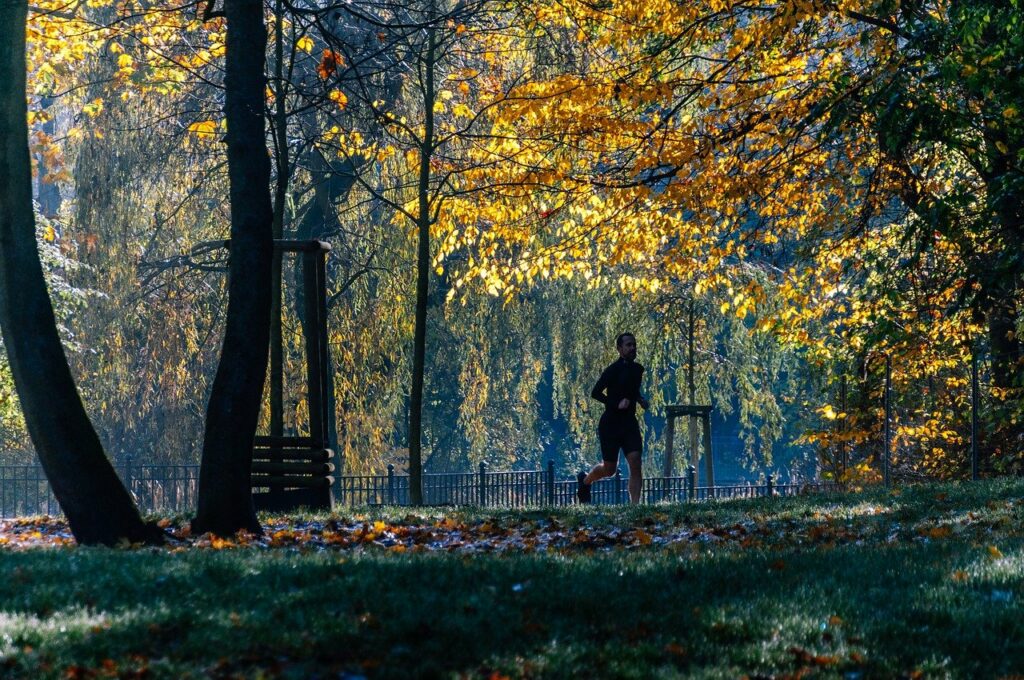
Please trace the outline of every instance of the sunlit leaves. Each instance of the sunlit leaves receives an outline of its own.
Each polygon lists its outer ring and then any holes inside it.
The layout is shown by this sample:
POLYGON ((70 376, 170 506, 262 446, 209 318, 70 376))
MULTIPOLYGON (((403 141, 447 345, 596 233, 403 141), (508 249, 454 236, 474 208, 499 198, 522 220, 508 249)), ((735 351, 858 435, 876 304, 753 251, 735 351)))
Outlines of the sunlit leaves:
POLYGON ((216 135, 217 125, 214 121, 210 120, 200 121, 191 123, 188 127, 188 131, 193 134, 201 140, 212 141, 216 135))

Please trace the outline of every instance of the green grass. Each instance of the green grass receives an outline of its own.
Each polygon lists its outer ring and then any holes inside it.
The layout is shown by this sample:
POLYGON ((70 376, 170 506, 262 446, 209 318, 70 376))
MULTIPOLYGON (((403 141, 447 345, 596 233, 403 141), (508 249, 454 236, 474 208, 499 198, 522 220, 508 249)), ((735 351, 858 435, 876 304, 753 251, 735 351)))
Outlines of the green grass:
MULTIPOLYGON (((227 550, 0 549, 0 677, 460 677, 695 677, 720 678, 812 675, 816 677, 999 677, 1024 673, 1024 586, 1024 482, 997 482, 972 485, 934 485, 822 498, 809 497, 696 505, 523 511, 437 510, 364 510, 360 518, 418 525, 447 517, 469 524, 485 522, 508 529, 555 521, 571 530, 605 533, 614 528, 645 528, 655 535, 688 528, 691 538, 660 547, 619 544, 607 551, 580 546, 533 554, 391 553, 375 547, 341 550, 243 548, 227 550)), ((324 521, 314 514, 298 521, 324 521)))

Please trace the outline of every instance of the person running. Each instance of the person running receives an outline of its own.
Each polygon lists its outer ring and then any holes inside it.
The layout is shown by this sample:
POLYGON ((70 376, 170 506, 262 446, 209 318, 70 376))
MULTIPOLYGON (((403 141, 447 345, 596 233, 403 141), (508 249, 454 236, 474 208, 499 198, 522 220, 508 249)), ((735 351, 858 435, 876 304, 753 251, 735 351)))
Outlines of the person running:
POLYGON ((642 436, 636 417, 636 404, 648 409, 648 401, 641 395, 640 390, 644 368, 636 362, 637 346, 635 335, 625 331, 616 338, 616 345, 620 358, 604 370, 591 392, 591 396, 606 406, 599 422, 598 431, 603 461, 592 468, 588 474, 579 473, 577 495, 580 503, 589 503, 591 499, 591 486, 594 482, 614 475, 617 469, 619 450, 623 451, 629 467, 629 494, 632 503, 639 503, 642 481, 642 436))

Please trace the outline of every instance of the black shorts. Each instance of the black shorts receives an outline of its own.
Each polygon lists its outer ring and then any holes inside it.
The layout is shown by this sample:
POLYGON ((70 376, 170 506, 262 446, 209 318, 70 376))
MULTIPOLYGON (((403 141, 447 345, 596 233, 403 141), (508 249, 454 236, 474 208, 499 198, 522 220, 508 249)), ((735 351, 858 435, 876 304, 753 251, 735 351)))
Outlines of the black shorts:
POLYGON ((603 461, 617 464, 620 449, 625 454, 636 451, 642 453, 643 441, 639 426, 633 419, 632 424, 628 422, 611 424, 603 422, 599 425, 598 431, 603 461))

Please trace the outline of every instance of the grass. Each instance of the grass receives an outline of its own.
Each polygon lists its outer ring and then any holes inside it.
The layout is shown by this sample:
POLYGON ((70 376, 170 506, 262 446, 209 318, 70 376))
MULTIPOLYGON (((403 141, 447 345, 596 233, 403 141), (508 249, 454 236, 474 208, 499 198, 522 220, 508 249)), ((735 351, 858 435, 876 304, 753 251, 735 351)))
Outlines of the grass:
MULTIPOLYGON (((388 551, 373 544, 336 550, 298 543, 286 548, 246 547, 218 550, 197 548, 117 550, 73 547, 0 551, 0 677, 132 677, 654 677, 1004 677, 1024 673, 1024 624, 1020 605, 1024 592, 1024 483, 1003 481, 963 485, 933 485, 839 496, 624 508, 511 511, 376 509, 342 519, 426 526, 444 519, 471 527, 483 524, 518 533, 556 524, 569 536, 585 537, 543 552, 388 551), (637 542, 643 532, 679 540, 637 542)), ((332 518, 307 514, 288 521, 321 524, 332 518)))

